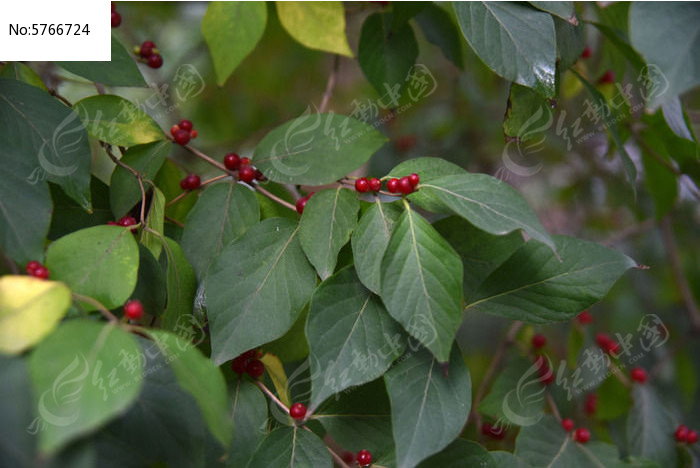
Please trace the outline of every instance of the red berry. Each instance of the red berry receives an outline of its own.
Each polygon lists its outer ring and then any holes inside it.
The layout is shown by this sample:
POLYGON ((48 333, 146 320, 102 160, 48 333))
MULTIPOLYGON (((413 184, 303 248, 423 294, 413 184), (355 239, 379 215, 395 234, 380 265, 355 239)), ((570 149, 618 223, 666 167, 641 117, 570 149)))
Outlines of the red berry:
POLYGON ((368 179, 363 177, 364 178, 360 178, 355 181, 355 188, 357 192, 363 193, 369 191, 369 183, 368 179))
POLYGON ((687 442, 688 438, 689 430, 687 426, 683 425, 679 425, 676 430, 674 434, 676 441, 683 443, 683 442, 687 442))
POLYGON ((296 209, 299 214, 303 214, 304 208, 308 200, 308 197, 301 197, 303 198, 299 198, 296 202, 296 209))
POLYGON ((370 465, 372 462, 372 457, 371 453, 367 450, 362 450, 358 451, 357 454, 356 458, 357 458, 358 465, 362 467, 370 465))
POLYGON ((536 349, 540 349, 546 345, 547 340, 545 336, 541 334, 535 334, 532 338, 532 347, 536 349))
POLYGON ((619 343, 612 341, 606 350, 609 354, 616 355, 619 353, 620 347, 619 343))
POLYGON ((191 136, 190 138, 190 133, 184 130, 180 129, 178 130, 177 130, 173 136, 175 142, 178 144, 183 146, 189 143, 191 136))
POLYGON ((182 130, 190 131, 193 129, 193 125, 191 121, 186 119, 182 119, 184 120, 181 120, 179 124, 178 124, 180 128, 184 129, 182 130))
POLYGON ((183 190, 193 190, 197 189, 201 185, 201 181, 200 177, 196 174, 190 174, 181 180, 180 185, 183 190))
POLYGON ((647 376, 646 370, 640 367, 636 367, 631 370, 630 375, 631 379, 642 384, 646 382, 647 376))
POLYGON ((136 320, 140 319, 144 312, 142 303, 138 300, 129 300, 124 306, 124 312, 127 318, 132 320, 136 320))
POLYGON ((242 356, 238 356, 232 360, 231 367, 232 370, 236 373, 240 375, 244 374, 246 371, 246 365, 247 359, 242 356))
POLYGON ((574 434, 574 440, 582 444, 588 442, 590 439, 590 433, 588 429, 584 428, 577 428, 574 434))
POLYGON ((549 385, 554 381, 555 375, 553 370, 551 369, 547 360, 545 357, 540 355, 535 360, 535 365, 537 368, 540 378, 539 377, 540 382, 544 385, 549 385))
POLYGON ((563 429, 567 432, 569 432, 573 429, 574 425, 574 421, 572 419, 566 418, 561 421, 561 425, 563 429))
POLYGON ((111 27, 114 28, 120 26, 122 20, 121 15, 117 12, 112 10, 111 15, 111 27))
POLYGON ((581 58, 586 59, 590 58, 592 54, 591 50, 589 46, 586 46, 581 55, 581 58))
POLYGON ((420 180, 419 174, 413 173, 408 176, 409 180, 409 181, 413 187, 415 187, 419 184, 420 180))
POLYGON ((147 63, 149 67, 156 69, 160 68, 162 66, 163 62, 162 56, 159 54, 153 54, 148 57, 147 63))
POLYGON ((400 137, 395 141, 394 145, 397 150, 401 152, 406 152, 412 149, 416 145, 417 141, 417 137, 414 135, 405 135, 400 137))
POLYGON ((241 166, 246 166, 250 164, 251 162, 251 161, 249 158, 245 157, 242 158, 241 159, 241 166))
POLYGON ((246 166, 242 166, 239 170, 238 176, 240 180, 244 182, 251 183, 255 178, 255 169, 247 165, 246 166))
POLYGON ((25 269, 28 275, 33 275, 33 272, 38 268, 43 266, 40 262, 34 260, 29 262, 28 262, 25 269))
POLYGON ((393 178, 387 182, 387 190, 391 193, 398 193, 399 191, 398 187, 399 185, 399 179, 393 178))
POLYGON ((596 342, 600 348, 606 350, 612 342, 612 340, 607 334, 603 333, 598 333, 595 338, 596 342))
POLYGON ((588 324, 592 322, 593 320, 592 314, 588 310, 584 310, 578 315, 577 320, 582 324, 588 324))
POLYGON ((614 72, 612 70, 608 70, 598 79, 598 84, 610 84, 614 82, 615 78, 614 72))
POLYGON ((181 128, 177 125, 173 125, 170 130, 171 135, 172 135, 174 138, 176 134, 180 129, 181 128))
POLYGON ((192 130, 191 129, 190 134, 191 139, 193 139, 197 138, 198 134, 198 131, 196 130, 192 130))
POLYGON ((694 430, 689 430, 687 436, 686 440, 688 444, 693 444, 697 442, 698 440, 698 435, 696 431, 694 430))
POLYGON ((260 170, 256 169, 255 170, 255 179, 259 181, 263 181, 267 180, 263 173, 260 170))
POLYGON ((505 438, 506 432, 504 428, 499 426, 494 426, 486 421, 482 426, 482 434, 486 435, 494 439, 501 440, 505 438))
POLYGON ((597 407, 597 395, 593 393, 587 395, 584 406, 584 410, 586 414, 591 415, 595 414, 597 407))
POLYGON ((225 167, 229 170, 236 170, 240 167, 241 159, 236 153, 230 153, 224 156, 224 163, 225 167))
POLYGON ((409 194, 413 192, 414 188, 414 187, 411 183, 408 177, 401 177, 403 178, 399 179, 398 186, 398 191, 403 194, 409 194))
POLYGON ((152 54, 153 56, 153 50, 156 46, 154 42, 150 41, 144 41, 140 47, 139 52, 140 56, 144 58, 149 58, 152 54))
POLYGON ((380 190, 381 190, 382 183, 380 179, 375 178, 371 178, 369 181, 369 189, 372 191, 376 192, 380 190))
POLYGON ((302 420, 305 418, 307 410, 306 406, 302 403, 293 403, 290 408, 289 411, 292 418, 298 421, 302 420))
POLYGON ((136 225, 137 223, 136 219, 130 216, 125 216, 121 218, 120 218, 118 222, 118 225, 125 227, 136 225))
POLYGON ((246 371, 252 378, 256 379, 263 375, 264 371, 264 366, 262 362, 257 359, 251 359, 246 365, 246 371))
POLYGON ((50 275, 49 270, 45 267, 40 265, 36 268, 35 268, 31 274, 33 277, 41 279, 48 279, 50 275))

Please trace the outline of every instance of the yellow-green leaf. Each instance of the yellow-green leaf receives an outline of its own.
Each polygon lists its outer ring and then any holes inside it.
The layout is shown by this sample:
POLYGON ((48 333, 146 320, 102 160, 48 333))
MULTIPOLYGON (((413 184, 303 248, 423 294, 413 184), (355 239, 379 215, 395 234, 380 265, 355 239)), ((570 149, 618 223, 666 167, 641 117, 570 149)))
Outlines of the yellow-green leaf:
POLYGON ((353 54, 348 44, 345 32, 345 15, 342 2, 276 2, 277 10, 280 21, 285 30, 297 41, 306 47, 351 57, 353 54))
POLYGON ((288 390, 288 381, 287 376, 281 361, 275 354, 265 353, 260 359, 264 365, 267 372, 274 385, 281 402, 288 406, 292 405, 288 390))

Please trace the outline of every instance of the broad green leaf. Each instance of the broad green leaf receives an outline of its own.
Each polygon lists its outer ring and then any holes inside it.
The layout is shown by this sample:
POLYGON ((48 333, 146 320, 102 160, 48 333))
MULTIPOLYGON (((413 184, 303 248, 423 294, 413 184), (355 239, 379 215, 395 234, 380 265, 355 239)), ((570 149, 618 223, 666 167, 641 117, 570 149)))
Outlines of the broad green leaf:
POLYGON ((437 221, 433 226, 458 253, 462 259, 463 267, 463 287, 466 297, 471 296, 482 282, 516 250, 525 243, 520 232, 513 232, 504 236, 495 236, 475 227, 464 219, 454 216, 437 221))
POLYGON ((186 220, 181 243, 184 252, 194 269, 198 278, 202 279, 205 275, 211 261, 219 255, 224 247, 242 235, 250 228, 259 222, 260 218, 259 206, 253 191, 243 185, 232 182, 215 184, 203 191, 193 208, 189 213, 186 220))
POLYGON ((643 130, 640 136, 646 144, 641 147, 641 158, 644 170, 644 182, 654 201, 654 209, 656 218, 661 219, 673 206, 678 196, 678 181, 677 177, 668 167, 674 167, 668 154, 666 154, 666 147, 662 138, 658 133, 652 130, 643 130), (665 164, 657 160, 654 156, 658 157, 667 163, 665 164), (655 152, 653 157, 650 152, 655 152))
POLYGON ((407 209, 401 216, 395 225, 381 265, 381 296, 391 316, 435 355, 440 362, 447 362, 462 314, 462 265, 458 255, 427 221, 411 209, 407 209))
POLYGON ((15 468, 34 468, 36 464, 35 456, 36 436, 30 432, 37 428, 39 419, 34 417, 35 409, 33 405, 26 358, 5 356, 0 353, 0 394, 4 397, 0 401, 0 418, 2 422, 0 426, 0 436, 3 441, 0 445, 0 465, 15 468))
POLYGON ((268 418, 268 408, 266 398, 255 385, 240 378, 233 387, 229 397, 234 428, 233 433, 233 438, 226 463, 227 467, 234 468, 247 465, 254 452, 256 447, 264 437, 268 418))
POLYGON ((48 90, 39 75, 31 68, 21 62, 10 62, 0 69, 0 78, 11 78, 39 88, 45 91, 48 90))
POLYGON ((579 23, 575 13, 574 5, 574 1, 528 1, 531 5, 540 10, 547 12, 564 20, 574 25, 578 25, 579 23))
POLYGON ((595 419, 603 421, 610 421, 621 417, 629 411, 631 402, 630 390, 622 384, 619 379, 614 378, 606 378, 595 391, 597 398, 597 404, 595 414, 595 419))
POLYGON ((332 468, 333 464, 330 453, 321 439, 312 432, 297 426, 279 428, 271 432, 258 446, 253 457, 250 461, 248 467, 284 468, 297 467, 332 468))
POLYGON ((154 187, 153 189, 151 201, 145 221, 146 227, 141 232, 141 243, 146 246, 155 258, 159 258, 162 249, 164 225, 165 197, 158 188, 154 187))
POLYGON ((460 33, 449 14, 443 9, 433 3, 429 3, 415 18, 427 40, 431 43, 440 48, 444 56, 460 69, 463 69, 463 65, 461 41, 460 33))
MULTIPOLYGON (((517 142, 526 142, 538 138, 536 142, 531 146, 535 149, 543 142, 543 133, 551 127, 553 120, 553 113, 547 101, 542 95, 527 87, 511 83, 503 129, 504 133, 508 139, 513 139, 517 142)), ((514 165, 520 162, 512 161, 511 151, 503 152, 504 164, 510 162, 514 165), (511 161, 505 161, 506 156, 511 161)), ((531 168, 526 166, 525 171, 535 171, 541 169, 541 163, 531 168)), ((525 152, 524 156, 528 156, 529 147, 522 151, 518 145, 515 149, 525 152)), ((512 148, 508 142, 506 146, 512 148)))
POLYGON ((700 46, 700 11, 696 6, 689 3, 640 2, 631 4, 629 15, 629 26, 631 43, 637 51, 641 53, 649 67, 648 72, 652 79, 657 81, 659 88, 649 94, 647 101, 648 107, 655 109, 667 100, 672 99, 700 84, 700 58, 696 52, 700 46), (669 48, 670 44, 683 45, 669 48))
POLYGON ((469 372, 457 347, 453 347, 449 361, 449 367, 444 367, 426 350, 409 353, 407 358, 389 370, 384 377, 391 404, 392 414, 392 430, 396 446, 397 466, 409 468, 418 465, 421 461, 445 448, 460 434, 469 414, 471 403, 471 381, 469 372))
POLYGON ((353 58, 353 54, 349 47, 345 33, 345 14, 343 3, 338 1, 309 2, 295 1, 277 1, 276 4, 277 12, 280 22, 286 31, 298 42, 306 47, 353 58))
POLYGON ((406 23, 392 27, 392 14, 375 13, 366 18, 361 30, 358 48, 358 60, 364 75, 380 96, 398 96, 408 82, 411 70, 418 55, 418 47, 412 27, 406 23))
POLYGON ((140 358, 141 351, 136 340, 113 323, 106 324, 85 320, 72 320, 61 325, 30 354, 29 363, 34 399, 43 430, 38 433, 39 450, 45 454, 55 453, 70 442, 93 431, 127 409, 136 399, 141 389, 144 365, 140 358), (123 361, 125 356, 136 356, 131 366, 126 366, 123 361))
POLYGON ((167 217, 184 224, 187 215, 198 199, 197 191, 192 191, 183 198, 180 199, 175 203, 169 206, 167 204, 182 193, 180 182, 185 175, 185 172, 169 159, 166 159, 156 176, 154 182, 157 187, 162 191, 166 198, 166 211, 165 213, 167 217))
POLYGON ((512 186, 496 178, 483 174, 464 173, 466 174, 441 177, 419 185, 419 191, 447 207, 454 213, 462 217, 478 228, 495 235, 504 235, 520 228, 532 238, 545 244, 554 250, 554 243, 524 199, 512 186))
POLYGON ((391 5, 391 31, 395 31, 417 15, 433 2, 421 1, 415 1, 413 2, 396 2, 391 5))
POLYGON ((229 77, 238 66, 253 50, 263 35, 267 20, 267 7, 265 3, 259 2, 223 2, 217 1, 210 3, 202 20, 201 30, 212 57, 218 85, 222 87, 229 77))
MULTIPOLYGON (((126 151, 120 160, 141 174, 143 180, 153 180, 163 164, 170 151, 172 144, 166 140, 135 146, 126 151)), ((115 219, 119 219, 130 211, 133 206, 142 199, 142 193, 137 178, 130 172, 117 164, 112 174, 110 182, 110 203, 115 219)), ((147 192, 150 186, 144 181, 144 188, 147 192)))
POLYGON ((70 72, 92 81, 107 85, 145 87, 147 85, 136 64, 130 55, 122 45, 112 36, 111 43, 111 61, 103 62, 86 61, 70 62, 56 62, 62 67, 70 72))
MULTIPOLYGON (((628 37, 626 33, 617 27, 610 25, 598 23, 592 23, 608 41, 615 46, 622 55, 638 72, 642 72, 645 66, 645 62, 636 50, 630 45, 628 37)), ((600 11, 611 11, 611 8, 606 8, 600 11)), ((625 15, 625 23, 627 19, 625 15)))
POLYGON ((560 72, 572 66, 580 57, 586 46, 586 40, 584 32, 584 26, 580 24, 576 26, 568 22, 554 17, 557 45, 557 51, 558 65, 560 72))
POLYGON ((129 147, 165 139, 164 133, 155 121, 139 107, 124 98, 114 95, 97 95, 82 99, 75 104, 73 108, 77 113, 90 134, 96 138, 109 144, 129 147))
POLYGON ((161 319, 162 328, 173 331, 184 323, 189 325, 193 319, 194 298, 197 286, 194 270, 187 260, 179 244, 166 236, 160 260, 161 266, 164 270, 166 275, 167 297, 166 309, 161 319))
POLYGON ((198 350, 195 345, 186 338, 163 331, 151 329, 147 333, 152 337, 172 369, 181 387, 195 399, 211 432, 218 441, 225 447, 229 445, 233 432, 233 428, 229 414, 229 408, 225 381, 218 367, 198 350))
POLYGON ((91 213, 87 212, 76 202, 67 195, 57 184, 48 183, 53 207, 48 239, 54 240, 75 231, 92 226, 103 225, 114 219, 110 206, 110 187, 92 175, 90 186, 92 209, 91 213))
MULTIPOLYGON (((76 231, 59 239, 49 246, 46 256, 46 266, 50 270, 52 279, 66 283, 73 292, 94 298, 110 310, 123 305, 133 292, 137 281, 139 258, 138 246, 130 230, 116 226, 97 226, 76 231)), ((84 304, 89 311, 95 309, 88 304, 84 304)))
POLYGON ((265 136, 255 149, 253 157, 254 164, 270 180, 281 183, 316 185, 332 183, 360 167, 386 142, 386 138, 371 126, 346 116, 334 114, 305 114, 274 129, 265 136))
POLYGON ((163 314, 167 299, 167 286, 165 274, 160 265, 151 252, 143 244, 139 244, 139 265, 137 283, 131 297, 141 301, 145 312, 153 316, 159 316, 163 314))
POLYGON ((534 89, 545 96, 552 98, 555 94, 556 43, 554 21, 548 13, 535 10, 516 2, 454 2, 453 6, 464 37, 480 58, 495 72, 503 78, 534 89))
POLYGON ((496 468, 495 463, 490 454, 485 448, 478 443, 460 438, 451 443, 446 449, 422 462, 418 468, 459 468, 468 467, 491 468, 496 468))
POLYGON ((312 395, 310 405, 311 411, 330 396, 339 393, 347 388, 369 382, 381 376, 404 350, 405 343, 401 328, 389 315, 378 296, 374 295, 361 284, 352 266, 343 269, 322 283, 313 294, 306 326, 306 335, 309 340, 312 395))
POLYGON ((335 268, 339 251, 350 239, 351 234, 357 224, 357 215, 360 205, 356 194, 350 190, 344 190, 341 185, 333 189, 323 190, 312 196, 304 209, 304 214, 301 219, 299 227, 299 238, 301 246, 307 257, 318 273, 321 279, 325 279, 332 274, 335 268))
POLYGON ((298 228, 292 221, 281 218, 270 218, 250 229, 242 236, 226 247, 210 266, 206 279, 205 291, 212 343, 212 359, 219 364, 234 358, 245 351, 273 340, 286 333, 298 317, 316 285, 316 274, 304 255, 298 239, 298 228))
POLYGON ((648 383, 647 385, 635 385, 632 391, 633 399, 633 406, 627 417, 627 436, 628 450, 630 455, 641 457, 657 462, 662 466, 676 466, 676 443, 672 436, 678 425, 663 404, 660 397, 648 383))
POLYGON ((70 290, 61 283, 53 281, 46 281, 26 276, 8 276, 0 277, 0 352, 14 354, 24 351, 46 337, 56 326, 66 313, 71 303, 70 290))
POLYGON ((379 294, 381 266, 382 259, 389 243, 394 224, 398 219, 402 212, 400 208, 393 204, 383 203, 378 199, 362 216, 352 236, 351 241, 355 268, 358 276, 364 285, 374 293, 379 294))
POLYGON ((291 363, 303 360, 308 355, 309 351, 305 330, 306 319, 308 315, 308 306, 302 312, 289 330, 281 337, 265 345, 264 351, 272 354, 278 357, 283 363, 291 363))
POLYGON ((496 468, 530 468, 530 466, 516 456, 509 452, 501 451, 491 451, 490 454, 496 468))
POLYGON ((564 236, 554 236, 554 241, 561 260, 557 259, 549 248, 541 243, 530 241, 521 247, 486 279, 467 302, 469 308, 531 323, 546 323, 569 320, 585 309, 603 298, 616 281, 626 270, 636 267, 636 263, 624 254, 598 244, 564 236))

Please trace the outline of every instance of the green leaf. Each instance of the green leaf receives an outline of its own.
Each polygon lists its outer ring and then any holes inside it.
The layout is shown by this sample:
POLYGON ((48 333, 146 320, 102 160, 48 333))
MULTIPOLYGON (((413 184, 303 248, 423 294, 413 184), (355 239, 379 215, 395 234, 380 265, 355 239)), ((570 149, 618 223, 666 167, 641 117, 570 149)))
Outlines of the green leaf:
POLYGON ((98 95, 85 98, 77 102, 73 108, 77 113, 90 134, 96 138, 109 144, 129 147, 165 139, 165 135, 155 121, 140 108, 131 102, 119 96, 113 95, 98 95))
POLYGON ((198 195, 196 191, 192 191, 183 198, 168 207, 167 204, 182 193, 180 182, 185 175, 185 172, 169 159, 166 159, 156 176, 154 182, 157 187, 162 191, 166 198, 166 211, 165 213, 167 217, 184 224, 187 215, 198 199, 198 195))
POLYGON ((338 1, 310 2, 295 1, 291 2, 279 2, 275 2, 280 22, 286 31, 298 42, 306 47, 353 58, 353 54, 349 47, 345 33, 345 14, 343 3, 338 1))
POLYGON ((233 358, 245 351, 273 340, 285 334, 298 317, 316 285, 316 274, 304 255, 297 236, 299 228, 291 221, 283 218, 270 218, 250 229, 242 236, 225 248, 210 266, 206 279, 205 291, 211 332, 212 358, 218 365, 233 358))
MULTIPOLYGON (((95 299, 109 309, 121 306, 131 296, 137 281, 139 258, 138 247, 130 230, 116 226, 97 226, 76 231, 59 239, 49 246, 46 256, 46 266, 50 270, 52 279, 66 283, 72 291, 95 299)), ((89 311, 95 308, 86 304, 89 311)))
POLYGON ((572 66, 580 57, 586 46, 586 41, 583 24, 576 26, 568 22, 554 17, 557 45, 557 52, 558 64, 560 72, 572 66))
POLYGON ((252 467, 283 468, 297 467, 332 468, 333 464, 328 450, 321 439, 312 432, 297 426, 279 428, 273 431, 259 444, 253 457, 248 465, 252 467))
POLYGON ((408 82, 409 75, 418 55, 418 47, 412 27, 407 23, 392 26, 392 14, 375 13, 366 18, 361 30, 358 48, 358 60, 364 75, 381 97, 387 94, 398 95, 408 82))
POLYGON ((92 226, 103 225, 114 219, 110 206, 110 189, 106 184, 92 175, 90 185, 92 208, 92 213, 87 212, 64 192, 58 185, 50 183, 49 186, 53 208, 48 238, 54 240, 75 231, 92 226))
POLYGON ((693 4, 675 3, 669 4, 661 2, 632 3, 629 14, 629 24, 631 44, 639 51, 649 65, 648 73, 653 74, 652 78, 657 79, 661 89, 651 93, 647 105, 652 109, 696 86, 700 83, 700 58, 696 52, 700 46, 700 11, 693 4), (669 44, 683 44, 683 47, 669 47, 669 44))
POLYGON ((394 204, 384 203, 378 200, 363 214, 351 239, 355 269, 361 282, 374 293, 379 294, 380 286, 381 262, 389 242, 394 225, 402 213, 401 209, 394 204))
POLYGON ((39 88, 45 91, 48 91, 40 76, 32 69, 26 65, 20 62, 10 62, 0 69, 0 77, 14 79, 39 88))
POLYGON ((25 276, 8 276, 0 277, 0 352, 15 354, 24 351, 46 337, 56 326, 66 313, 71 304, 70 290, 62 283, 51 281, 47 281, 25 276))
POLYGON ((29 359, 29 367, 34 393, 34 399, 42 425, 46 427, 38 433, 39 450, 45 454, 54 453, 75 439, 93 431, 128 408, 136 400, 142 385, 143 362, 138 358, 141 351, 135 339, 112 323, 107 324, 84 320, 72 320, 61 325, 34 350, 29 359), (123 362, 124 356, 138 356, 132 366, 126 367, 123 362))
POLYGON ((451 443, 446 449, 422 462, 418 468, 460 468, 465 467, 496 468, 495 463, 490 454, 485 448, 478 443, 460 438, 451 443))
POLYGON ((212 260, 217 257, 225 246, 242 235, 250 228, 258 223, 260 219, 259 205, 253 192, 246 186, 232 182, 216 184, 204 190, 187 217, 181 243, 184 252, 194 269, 198 278, 203 279, 212 260))
POLYGON ((407 209, 400 217, 394 228, 381 265, 381 296, 391 316, 435 355, 440 362, 447 362, 462 314, 462 265, 458 255, 427 221, 411 209, 407 209))
POLYGON ((0 437, 3 442, 0 446, 0 465, 15 468, 32 468, 36 467, 35 454, 36 437, 29 432, 37 427, 38 419, 33 420, 35 411, 32 405, 32 398, 26 358, 5 356, 0 353, 0 394, 4 396, 0 402, 0 417, 2 421, 0 428, 0 437))
POLYGON ((529 241, 521 247, 486 279, 468 301, 469 308, 531 323, 546 323, 570 320, 583 310, 602 299, 624 271, 637 266, 633 260, 621 253, 598 244, 564 236, 554 236, 554 241, 562 261, 557 259, 549 248, 538 242, 529 241))
POLYGON ((478 228, 495 235, 504 235, 520 228, 532 238, 545 244, 555 251, 554 243, 524 199, 512 186, 496 178, 483 174, 464 173, 459 175, 445 176, 419 185, 420 192, 444 205, 454 213, 462 217, 478 228))
POLYGON ((687 116, 686 116, 679 98, 665 100, 662 110, 664 118, 669 128, 678 136, 691 141, 696 141, 690 130, 686 121, 687 116))
POLYGON ((231 412, 234 426, 233 437, 228 456, 226 466, 233 468, 247 465, 257 446, 264 439, 268 416, 268 408, 266 398, 254 384, 242 379, 238 379, 230 395, 231 412))
POLYGON ((162 249, 164 225, 165 198, 161 191, 155 186, 152 193, 151 203, 145 221, 146 227, 149 231, 145 229, 141 231, 141 243, 146 246, 155 258, 159 258, 162 249))
POLYGON ((545 96, 552 98, 555 94, 556 43, 554 21, 548 13, 537 11, 516 2, 454 2, 453 6, 463 34, 470 45, 487 66, 503 78, 534 89, 545 96))
POLYGON ((426 458, 442 450, 458 437, 468 417, 471 404, 471 381, 469 372, 458 349, 454 347, 451 353, 449 367, 445 370, 430 353, 425 350, 409 353, 407 358, 389 370, 384 377, 391 404, 392 414, 392 429, 396 447, 397 465, 403 467, 414 467, 426 458))
POLYGON ((597 398, 597 404, 595 414, 595 419, 603 421, 611 421, 621 417, 629 411, 631 400, 629 389, 625 387, 618 378, 606 378, 595 391, 597 398))
POLYGON ((387 141, 385 137, 371 126, 349 117, 335 114, 307 114, 281 125, 268 133, 254 150, 253 161, 257 168, 270 180, 281 183, 319 185, 332 183, 360 167, 387 141))
POLYGON ((652 130, 646 130, 641 132, 640 138, 646 143, 642 147, 641 157, 644 170, 644 182, 654 201, 654 208, 656 219, 661 219, 673 206, 678 196, 678 180, 676 176, 668 167, 674 167, 668 154, 666 154, 666 148, 661 136, 656 132, 652 130), (661 158, 666 164, 657 160, 654 156, 661 158))
POLYGON ((201 30, 212 57, 218 85, 222 87, 229 77, 242 61, 252 52, 263 35, 267 20, 267 5, 260 2, 216 2, 210 3, 202 20, 201 30))
POLYGON ((656 462, 663 466, 676 466, 676 443, 673 438, 673 434, 677 426, 672 416, 664 406, 660 398, 650 385, 634 385, 632 392, 634 404, 627 418, 627 438, 629 455, 643 457, 656 462))
POLYGON ((391 12, 392 16, 391 27, 392 31, 396 30, 405 24, 410 20, 415 17, 429 5, 433 2, 421 1, 415 1, 413 2, 396 2, 391 5, 391 12))
POLYGON ((501 451, 491 451, 490 454, 496 468, 530 468, 530 466, 516 456, 509 452, 501 451))
POLYGON ((360 206, 358 199, 354 192, 350 190, 344 190, 341 185, 334 189, 324 190, 317 193, 310 198, 305 208, 299 227, 299 241, 307 257, 318 273, 321 279, 325 279, 332 274, 335 268, 339 251, 350 240, 350 236, 357 223, 357 216, 360 206))
MULTIPOLYGON (((513 83, 511 84, 505 118, 503 124, 503 130, 507 139, 514 139, 519 142, 526 142, 538 137, 539 141, 532 145, 534 146, 542 143, 543 133, 551 127, 553 120, 553 113, 546 99, 541 95, 530 88, 513 83)), ((503 157, 511 157, 505 151, 503 157)), ((542 165, 538 164, 535 168, 539 169, 542 165)))
MULTIPOLYGON (((635 69, 641 72, 645 66, 645 63, 639 54, 630 44, 627 34, 622 30, 617 27, 594 22, 592 23, 608 41, 615 46, 622 55, 635 69)), ((607 8, 600 11, 609 11, 607 12, 617 11, 607 8)), ((628 15, 624 15, 624 20, 626 23, 628 15)), ((620 6, 619 9, 623 10, 624 6, 620 6)), ((627 11, 622 12, 627 13, 627 11)))
MULTIPOLYGON (((153 180, 163 164, 172 146, 169 141, 165 140, 148 144, 131 147, 122 156, 121 161, 140 173, 143 180, 153 180)), ((110 204, 116 220, 127 214, 135 204, 141 200, 142 194, 137 178, 130 172, 117 164, 112 174, 110 182, 110 204)), ((148 187, 144 182, 144 189, 148 191, 148 187)))
POLYGON ((147 85, 136 64, 130 55, 122 45, 113 36, 111 39, 111 61, 98 61, 56 62, 62 67, 70 72, 92 81, 107 85, 145 87, 147 85))
POLYGON ((311 411, 330 396, 353 386, 360 385, 380 377, 401 354, 405 346, 401 329, 388 314, 379 297, 374 295, 361 284, 352 266, 343 269, 323 282, 313 294, 306 326, 310 355, 312 396, 310 404, 311 411))
POLYGON ((168 361, 181 387, 195 399, 212 434, 223 446, 227 448, 233 434, 233 428, 229 414, 229 408, 225 381, 218 367, 198 350, 188 339, 164 331, 149 329, 147 333, 153 338, 160 350, 168 361))
POLYGON ((181 322, 191 323, 195 294, 197 286, 194 270, 187 260, 179 244, 175 241, 166 237, 163 252, 160 258, 161 267, 166 271, 167 301, 166 309, 161 319, 161 326, 168 330, 177 330, 181 322))
POLYGON ((305 332, 306 320, 308 316, 308 306, 302 312, 289 330, 281 337, 265 345, 264 351, 274 355, 285 363, 292 363, 303 360, 309 353, 309 347, 305 332))
POLYGON ((574 25, 578 25, 579 23, 575 13, 574 5, 574 1, 528 1, 531 5, 540 10, 547 12, 564 20, 574 25))
POLYGON ((159 316, 163 313, 167 299, 167 288, 165 275, 161 267, 150 251, 143 244, 139 244, 139 265, 137 283, 131 297, 138 299, 142 302, 145 312, 154 316, 159 316))
POLYGON ((461 41, 460 33, 449 14, 443 9, 433 3, 429 3, 415 18, 427 40, 432 44, 440 48, 444 56, 460 69, 463 69, 463 65, 461 41))

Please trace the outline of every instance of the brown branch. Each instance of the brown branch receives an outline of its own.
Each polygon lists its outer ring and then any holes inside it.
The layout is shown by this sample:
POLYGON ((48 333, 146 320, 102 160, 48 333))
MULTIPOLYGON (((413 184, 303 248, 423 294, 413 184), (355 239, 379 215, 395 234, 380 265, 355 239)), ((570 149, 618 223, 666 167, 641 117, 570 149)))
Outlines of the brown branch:
POLYGON ((561 421, 562 418, 554 400, 548 390, 546 393, 546 399, 551 411, 558 421, 561 421))
POLYGON ((321 103, 318 112, 321 113, 325 112, 332 96, 336 80, 339 67, 340 55, 335 55, 331 72, 329 76, 325 91, 323 95, 321 103))
POLYGON ((281 205, 286 207, 291 210, 296 212, 296 207, 292 204, 275 195, 263 188, 258 185, 253 185, 254 189, 256 190, 265 196, 280 204, 281 205))
POLYGON ((130 166, 126 164, 114 155, 111 150, 110 145, 105 142, 100 141, 100 143, 104 149, 107 154, 114 163, 123 168, 135 176, 140 187, 141 195, 140 223, 145 226, 145 216, 146 194, 143 182, 141 173, 140 173, 130 166))
POLYGON ((169 222, 178 226, 182 228, 184 228, 184 224, 168 216, 164 216, 164 219, 169 222))
POLYGON ((48 90, 48 91, 50 95, 55 97, 61 101, 68 106, 72 108, 72 103, 64 97, 57 92, 56 89, 52 88, 48 90))
POLYGON ((266 387, 262 382, 256 380, 256 384, 274 403, 288 415, 289 415, 289 408, 276 397, 273 392, 266 387))
POLYGON ((114 315, 103 305, 98 301, 88 296, 86 296, 73 292, 72 291, 72 295, 74 299, 79 301, 88 303, 98 309, 104 317, 113 322, 119 322, 119 319, 114 315))

